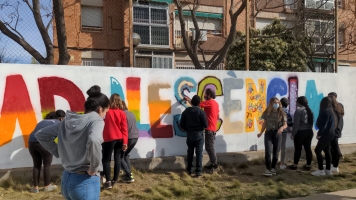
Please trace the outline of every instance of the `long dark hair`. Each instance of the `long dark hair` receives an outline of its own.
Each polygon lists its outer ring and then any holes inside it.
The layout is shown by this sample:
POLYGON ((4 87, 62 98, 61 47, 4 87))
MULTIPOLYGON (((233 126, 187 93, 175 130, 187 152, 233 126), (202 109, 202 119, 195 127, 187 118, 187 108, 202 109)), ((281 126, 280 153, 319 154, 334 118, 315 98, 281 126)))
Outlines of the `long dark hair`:
POLYGON ((333 107, 333 101, 331 97, 327 96, 328 97, 325 97, 321 100, 320 105, 319 116, 323 111, 327 111, 325 110, 330 109, 333 114, 334 118, 334 127, 336 127, 338 123, 338 120, 337 115, 334 110, 333 107))
POLYGON ((335 113, 336 115, 337 113, 338 117, 343 117, 344 115, 344 110, 336 100, 335 98, 332 98, 332 106, 335 113))
POLYGON ((87 91, 88 97, 84 105, 85 109, 85 113, 93 111, 98 112, 100 107, 103 109, 108 108, 110 104, 110 102, 108 98, 105 94, 101 93, 101 89, 99 86, 95 85, 94 85, 87 91))
POLYGON ((306 108, 308 119, 308 123, 309 125, 313 125, 314 117, 314 115, 310 108, 308 104, 308 101, 306 97, 305 96, 301 96, 297 98, 297 103, 298 103, 306 108))
POLYGON ((61 119, 65 118, 65 112, 62 110, 56 110, 58 111, 53 111, 49 113, 45 116, 45 119, 54 119, 63 120, 61 119))

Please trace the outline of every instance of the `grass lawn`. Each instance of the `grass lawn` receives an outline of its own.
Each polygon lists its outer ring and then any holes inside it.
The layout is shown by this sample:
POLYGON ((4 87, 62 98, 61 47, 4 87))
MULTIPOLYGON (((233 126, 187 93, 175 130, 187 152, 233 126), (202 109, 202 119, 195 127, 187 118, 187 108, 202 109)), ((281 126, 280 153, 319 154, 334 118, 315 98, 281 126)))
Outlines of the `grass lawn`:
MULTIPOLYGON (((101 199, 262 199, 277 199, 306 196, 319 193, 323 193, 356 188, 356 152, 345 156, 340 162, 340 173, 332 176, 318 177, 311 176, 309 171, 278 170, 278 175, 271 177, 265 177, 261 175, 265 169, 263 159, 258 159, 247 163, 236 165, 223 165, 218 172, 214 172, 214 174, 205 174, 201 177, 189 176, 184 170, 176 171, 133 171, 136 182, 129 184, 120 182, 114 185, 113 190, 105 190, 101 192, 101 199)), ((36 194, 29 193, 30 185, 30 180, 23 181, 17 180, 9 180, 2 183, 0 189, 0 199, 14 199, 18 200, 25 199, 63 199, 59 190, 52 192, 44 192, 40 190, 40 193, 36 194)), ((60 178, 56 178, 54 183, 60 186, 60 178)), ((313 171, 317 168, 313 160, 313 171)), ((302 160, 300 166, 305 164, 302 160)))

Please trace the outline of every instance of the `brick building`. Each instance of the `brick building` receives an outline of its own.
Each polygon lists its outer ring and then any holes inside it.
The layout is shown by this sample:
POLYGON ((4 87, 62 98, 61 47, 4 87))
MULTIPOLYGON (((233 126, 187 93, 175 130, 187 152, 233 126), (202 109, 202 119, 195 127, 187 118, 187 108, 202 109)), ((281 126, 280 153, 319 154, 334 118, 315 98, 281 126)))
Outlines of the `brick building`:
MULTIPOLYGON (((74 65, 117 66, 122 66, 126 67, 130 66, 130 46, 129 42, 130 34, 130 9, 128 0, 64 0, 65 14, 65 18, 69 53, 71 57, 69 64, 74 65)), ((194 28, 189 11, 189 7, 186 4, 183 9, 183 13, 186 24, 186 33, 181 33, 178 12, 172 0, 161 0, 139 1, 133 0, 133 15, 132 23, 133 31, 141 36, 141 44, 134 50, 135 60, 135 67, 154 68, 194 68, 188 55, 186 54, 182 40, 182 34, 186 34, 191 40, 194 35, 194 28)), ((222 47, 230 27, 230 19, 227 13, 230 6, 230 1, 201 0, 200 5, 196 13, 198 23, 201 30, 201 47, 204 49, 207 59, 215 52, 222 47)), ((238 20, 237 30, 244 30, 245 25, 244 14, 241 14, 238 20)), ((58 42, 54 34, 54 45, 58 42)), ((218 67, 223 69, 223 63, 218 67)), ((202 57, 198 58, 203 62, 202 57)))

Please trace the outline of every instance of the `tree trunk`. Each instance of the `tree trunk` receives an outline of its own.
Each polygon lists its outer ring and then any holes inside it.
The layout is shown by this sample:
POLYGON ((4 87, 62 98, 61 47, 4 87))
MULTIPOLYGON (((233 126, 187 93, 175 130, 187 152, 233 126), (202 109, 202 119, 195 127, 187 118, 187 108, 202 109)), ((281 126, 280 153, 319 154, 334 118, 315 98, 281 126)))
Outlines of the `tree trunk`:
POLYGON ((67 65, 70 59, 70 56, 68 52, 67 45, 66 29, 65 25, 64 14, 63 4, 62 0, 53 0, 53 6, 55 19, 57 36, 58 43, 59 57, 58 64, 61 65, 67 65))

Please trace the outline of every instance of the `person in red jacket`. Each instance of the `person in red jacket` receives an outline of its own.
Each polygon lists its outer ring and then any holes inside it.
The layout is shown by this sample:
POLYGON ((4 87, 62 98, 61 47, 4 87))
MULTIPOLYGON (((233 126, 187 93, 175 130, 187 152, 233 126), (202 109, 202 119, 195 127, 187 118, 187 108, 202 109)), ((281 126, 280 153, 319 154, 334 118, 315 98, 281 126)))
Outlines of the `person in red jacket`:
POLYGON ((113 184, 118 180, 120 170, 121 162, 121 150, 126 151, 128 142, 128 133, 126 115, 123 110, 123 106, 121 98, 118 94, 115 93, 110 96, 110 108, 106 115, 104 120, 105 124, 103 134, 104 143, 102 145, 102 155, 103 171, 107 181, 103 184, 105 189, 111 189, 113 184), (110 178, 111 167, 110 169, 111 156, 114 151, 114 176, 112 180, 110 178))

